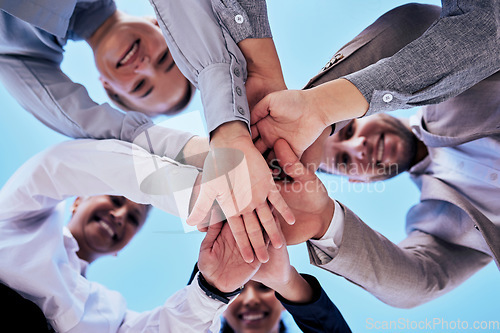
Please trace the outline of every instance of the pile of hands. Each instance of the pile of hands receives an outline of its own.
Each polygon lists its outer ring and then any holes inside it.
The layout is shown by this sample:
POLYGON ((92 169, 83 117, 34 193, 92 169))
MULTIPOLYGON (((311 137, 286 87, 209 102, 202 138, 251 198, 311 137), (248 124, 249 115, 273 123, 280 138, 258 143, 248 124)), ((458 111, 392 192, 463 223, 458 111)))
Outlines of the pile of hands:
POLYGON ((251 112, 251 132, 243 121, 235 121, 223 124, 211 133, 210 150, 203 167, 203 174, 196 190, 197 198, 187 222, 203 231, 208 231, 200 252, 199 267, 206 279, 222 291, 232 290, 251 279, 258 280, 271 288, 287 283, 296 272, 289 262, 286 246, 303 242, 311 238, 320 238, 328 227, 334 212, 334 203, 315 173, 321 158, 324 139, 330 134, 331 121, 320 107, 323 103, 316 98, 313 90, 287 90, 279 63, 260 63, 248 61, 248 78, 245 86, 251 112), (211 257, 208 269, 204 260, 207 256, 211 257), (237 279, 238 274, 245 279, 237 279))

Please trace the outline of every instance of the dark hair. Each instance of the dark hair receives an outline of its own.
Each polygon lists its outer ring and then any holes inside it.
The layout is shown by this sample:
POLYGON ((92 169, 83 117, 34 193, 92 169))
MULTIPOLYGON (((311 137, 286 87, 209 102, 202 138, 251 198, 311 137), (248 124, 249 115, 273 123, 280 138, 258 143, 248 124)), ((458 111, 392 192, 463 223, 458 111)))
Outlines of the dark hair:
MULTIPOLYGON (((234 331, 227 322, 227 320, 223 319, 222 322, 222 326, 220 332, 221 333, 234 333, 234 331)), ((279 333, 286 333, 287 331, 286 327, 282 319, 280 322, 279 333)))

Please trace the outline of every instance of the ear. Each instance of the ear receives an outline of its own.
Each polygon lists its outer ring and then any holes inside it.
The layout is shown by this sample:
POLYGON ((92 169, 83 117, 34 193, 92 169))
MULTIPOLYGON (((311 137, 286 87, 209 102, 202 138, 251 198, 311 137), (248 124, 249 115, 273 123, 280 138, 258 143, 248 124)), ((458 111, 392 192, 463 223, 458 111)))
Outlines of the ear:
POLYGON ((74 215, 74 214, 78 208, 80 204, 83 200, 83 198, 81 197, 77 197, 73 203, 71 207, 71 214, 74 215))
POLYGON ((103 86, 106 90, 111 90, 111 86, 108 81, 103 78, 102 76, 99 76, 99 80, 103 86))
POLYGON ((159 27, 158 21, 157 21, 156 17, 150 16, 144 16, 144 20, 145 19, 154 25, 158 27, 159 27))

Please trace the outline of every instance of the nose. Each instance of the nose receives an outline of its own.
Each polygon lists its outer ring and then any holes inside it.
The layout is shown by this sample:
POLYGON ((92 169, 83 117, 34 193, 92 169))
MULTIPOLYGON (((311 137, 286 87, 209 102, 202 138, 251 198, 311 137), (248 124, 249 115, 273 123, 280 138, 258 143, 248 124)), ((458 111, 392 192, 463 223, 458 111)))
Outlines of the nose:
POLYGON ((124 225, 125 220, 127 213, 127 208, 123 206, 121 207, 119 207, 111 211, 110 214, 111 215, 113 220, 117 225, 122 226, 124 225))
POLYGON ((352 156, 360 160, 362 160, 366 157, 367 151, 367 140, 365 136, 359 136, 350 139, 347 145, 347 149, 351 155, 352 156))
POLYGON ((154 70, 153 66, 152 66, 150 57, 148 56, 144 56, 137 64, 134 69, 134 73, 139 74, 146 75, 151 75, 154 70))
POLYGON ((249 306, 259 304, 260 302, 260 298, 258 292, 252 287, 245 287, 244 290, 238 297, 242 297, 243 306, 244 305, 249 306))

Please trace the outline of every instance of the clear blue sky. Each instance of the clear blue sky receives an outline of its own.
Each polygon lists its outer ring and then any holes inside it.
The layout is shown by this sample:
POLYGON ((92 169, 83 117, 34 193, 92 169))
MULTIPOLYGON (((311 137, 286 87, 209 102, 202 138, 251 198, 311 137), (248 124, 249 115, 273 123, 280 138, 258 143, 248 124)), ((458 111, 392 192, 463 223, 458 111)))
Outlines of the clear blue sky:
MULTIPOLYGON (((299 89, 327 62, 334 52, 384 12, 404 2, 392 0, 357 0, 343 1, 321 0, 299 1, 272 0, 268 2, 270 20, 288 88, 299 89)), ((130 246, 115 257, 98 260, 90 269, 88 277, 121 292, 126 298, 130 308, 139 311, 150 309, 163 303, 167 297, 185 285, 195 261, 202 235, 196 232, 184 233, 180 221, 156 209, 150 216, 149 222, 130 246)), ((306 272, 317 276, 327 292, 341 310, 354 332, 432 332, 418 329, 370 329, 370 323, 377 321, 401 321, 416 324, 421 321, 447 320, 450 324, 467 321, 471 328, 474 321, 499 320, 500 296, 499 272, 493 263, 478 273, 454 291, 432 302, 410 310, 395 309, 384 304, 360 288, 339 277, 310 265, 305 245, 289 247, 292 262, 300 272, 306 272)), ((368 186, 359 184, 353 185, 334 176, 322 176, 323 181, 330 189, 330 195, 344 203, 357 213, 371 226, 396 243, 404 238, 405 215, 409 207, 418 201, 419 192, 405 174, 393 180, 368 186)), ((45 127, 19 106, 9 95, 4 87, 0 85, 0 97, 2 101, 2 121, 0 125, 0 185, 4 184, 10 175, 25 161, 36 153, 56 143, 67 139, 45 127)), ((98 75, 94 67, 91 51, 84 42, 68 44, 63 69, 72 79, 85 85, 94 99, 101 102, 107 101, 105 95, 97 79, 98 75)), ((117 0, 118 7, 133 14, 154 15, 147 0, 117 0)), ((172 125, 202 133, 203 128, 184 118, 178 118, 172 125)), ((202 110, 198 95, 188 111, 202 110)), ((423 3, 439 4, 439 1, 419 1, 423 3)), ((435 329, 441 332, 453 332, 458 330, 435 329)), ((494 332, 494 330, 469 330, 468 331, 494 332)), ((196 113, 188 116, 198 117, 196 113)))

